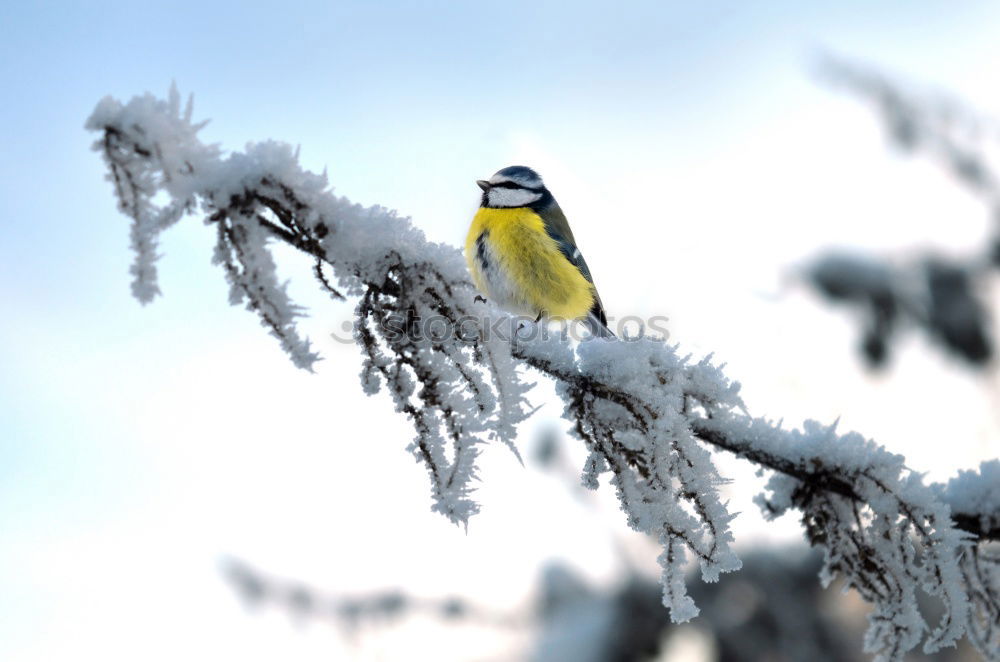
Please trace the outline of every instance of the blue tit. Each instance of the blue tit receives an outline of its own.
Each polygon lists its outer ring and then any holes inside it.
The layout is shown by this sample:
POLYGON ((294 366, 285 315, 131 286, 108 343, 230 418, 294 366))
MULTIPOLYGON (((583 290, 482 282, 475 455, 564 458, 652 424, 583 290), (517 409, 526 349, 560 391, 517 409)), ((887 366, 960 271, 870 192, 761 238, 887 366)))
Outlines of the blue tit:
POLYGON ((544 317, 567 320, 581 320, 594 336, 614 337, 607 325, 607 318, 588 266, 578 248, 565 215, 537 172, 525 166, 511 166, 500 170, 489 179, 476 181, 482 191, 481 205, 472 221, 465 247, 467 263, 475 284, 487 297, 506 310, 540 320, 544 317))

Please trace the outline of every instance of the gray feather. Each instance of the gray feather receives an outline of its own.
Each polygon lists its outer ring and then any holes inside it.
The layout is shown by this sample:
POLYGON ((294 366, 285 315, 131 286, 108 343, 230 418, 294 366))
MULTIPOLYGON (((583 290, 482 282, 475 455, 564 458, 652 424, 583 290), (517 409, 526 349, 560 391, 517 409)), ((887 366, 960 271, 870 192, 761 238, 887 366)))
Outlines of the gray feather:
MULTIPOLYGON (((550 204, 535 210, 543 220, 546 233, 555 240, 564 256, 579 269, 582 275, 594 286, 594 281, 588 266, 577 246, 567 219, 558 204, 552 198, 550 204)), ((596 318, 597 325, 603 332, 591 330, 596 335, 602 336, 613 335, 607 328, 607 318, 595 284, 594 289, 595 302, 590 316, 596 318)), ((588 327, 594 321, 588 318, 588 327)))

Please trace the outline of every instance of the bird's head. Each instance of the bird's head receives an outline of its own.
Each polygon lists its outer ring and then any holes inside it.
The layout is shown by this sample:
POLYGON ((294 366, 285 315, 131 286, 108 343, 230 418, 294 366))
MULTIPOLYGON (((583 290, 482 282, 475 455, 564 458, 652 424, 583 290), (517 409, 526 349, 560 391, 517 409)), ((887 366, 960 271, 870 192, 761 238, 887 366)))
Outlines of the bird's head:
POLYGON ((483 192, 481 206, 493 208, 509 208, 533 206, 546 203, 551 200, 551 195, 545 187, 541 177, 532 169, 525 166, 509 166, 498 171, 488 180, 478 180, 477 183, 483 192))

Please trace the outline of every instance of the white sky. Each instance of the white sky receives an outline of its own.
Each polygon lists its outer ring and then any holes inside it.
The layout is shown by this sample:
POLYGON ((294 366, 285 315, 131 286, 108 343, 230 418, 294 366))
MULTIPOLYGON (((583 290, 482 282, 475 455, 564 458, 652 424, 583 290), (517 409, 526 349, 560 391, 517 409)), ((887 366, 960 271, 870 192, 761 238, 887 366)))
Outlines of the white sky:
MULTIPOLYGON (((306 323, 326 357, 315 376, 295 370, 250 314, 227 306, 223 274, 209 263, 212 236, 193 218, 166 235, 160 271, 164 297, 145 309, 128 296, 127 230, 81 124, 101 96, 166 90, 171 80, 196 95, 195 115, 214 119, 203 135, 232 149, 265 137, 300 143, 306 166, 327 169, 337 192, 365 204, 380 203, 410 215, 434 239, 460 245, 478 198, 474 181, 515 162, 536 167, 567 212, 611 315, 669 315, 673 340, 695 355, 713 352, 743 384, 751 411, 796 423, 809 416, 872 436, 937 481, 998 454, 996 377, 955 367, 911 336, 886 375, 866 376, 855 353, 856 330, 848 318, 781 284, 792 265, 830 244, 896 251, 933 246, 956 252, 976 246, 988 227, 983 208, 930 166, 892 155, 869 108, 819 87, 808 75, 810 54, 825 46, 957 93, 985 112, 1000 112, 996 6, 985 3, 838 3, 836 8, 731 3, 648 3, 612 10, 601 5, 356 3, 158 7, 110 2, 6 7, 0 10, 4 136, 0 172, 0 301, 5 312, 0 342, 0 658, 12 660, 116 659, 414 659, 449 641, 438 659, 486 658, 492 646, 518 644, 479 632, 458 636, 426 622, 352 648, 329 627, 296 628, 279 614, 246 615, 220 578, 215 564, 225 554, 338 593, 401 587, 429 598, 455 593, 503 609, 527 605, 541 562, 561 558, 595 582, 611 580, 620 563, 615 540, 625 540, 633 561, 652 567, 657 550, 631 537, 607 493, 596 510, 576 502, 558 479, 520 466, 502 447, 486 452, 480 498, 483 509, 466 534, 430 512, 425 476, 403 450, 411 434, 385 397, 363 398, 357 383, 358 351, 323 340, 350 313, 313 292, 306 264, 285 261, 293 290, 314 312, 306 323)), ((796 539, 795 521, 766 527, 749 500, 757 490, 748 468, 726 461, 740 541, 796 539)), ((542 426, 565 426, 552 401, 523 430, 525 452, 542 426)))

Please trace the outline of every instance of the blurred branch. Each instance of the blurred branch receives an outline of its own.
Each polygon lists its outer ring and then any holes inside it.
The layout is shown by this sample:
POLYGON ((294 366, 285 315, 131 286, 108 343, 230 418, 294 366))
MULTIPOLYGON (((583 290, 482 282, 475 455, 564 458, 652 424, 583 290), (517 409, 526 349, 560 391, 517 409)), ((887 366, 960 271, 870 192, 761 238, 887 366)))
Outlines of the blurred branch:
MULTIPOLYGON (((640 662, 653 659, 679 631, 662 608, 658 583, 636 572, 629 571, 620 583, 601 588, 591 585, 563 563, 550 563, 539 578, 534 604, 522 613, 507 613, 479 608, 460 596, 438 599, 417 598, 395 589, 340 598, 299 582, 278 579, 262 573, 239 560, 226 559, 221 567, 225 578, 247 607, 274 606, 299 619, 321 620, 354 631, 365 626, 389 626, 409 617, 426 616, 451 624, 469 624, 539 632, 529 658, 541 662, 640 662)), ((813 579, 822 567, 822 556, 796 548, 760 550, 750 554, 741 575, 713 584, 702 584, 693 591, 699 602, 705 606, 706 636, 712 640, 721 662, 747 662, 782 657, 837 662, 862 659, 849 642, 850 632, 826 603, 828 597, 813 579), (767 599, 770 594, 781 594, 781 600, 767 599)))
POLYGON ((448 621, 467 621, 485 625, 508 628, 524 626, 525 618, 517 615, 491 611, 474 605, 460 597, 434 599, 414 597, 396 589, 353 596, 332 596, 302 583, 282 580, 267 576, 242 561, 229 558, 222 562, 223 575, 243 602, 251 607, 272 603, 298 617, 328 620, 351 629, 356 629, 367 623, 387 622, 418 614, 427 614, 448 621))
POLYGON ((1000 190, 996 173, 997 141, 1000 137, 1000 124, 971 110, 963 103, 941 93, 920 92, 869 66, 834 56, 827 56, 819 62, 818 70, 821 78, 875 105, 885 126, 888 137, 901 150, 925 155, 990 206, 999 211, 1000 190))
POLYGON ((1000 148, 1000 125, 967 109, 965 105, 941 94, 919 92, 867 66, 830 56, 820 62, 819 71, 822 79, 874 105, 893 144, 904 152, 924 155, 985 204, 996 223, 982 251, 959 260, 931 254, 902 265, 880 257, 832 251, 811 259, 805 270, 806 281, 833 303, 851 305, 860 315, 862 326, 861 352, 871 366, 879 367, 887 361, 890 346, 904 322, 921 329, 948 353, 978 367, 989 364, 995 355, 989 309, 980 291, 1000 264, 1000 180, 996 175, 1000 148))

